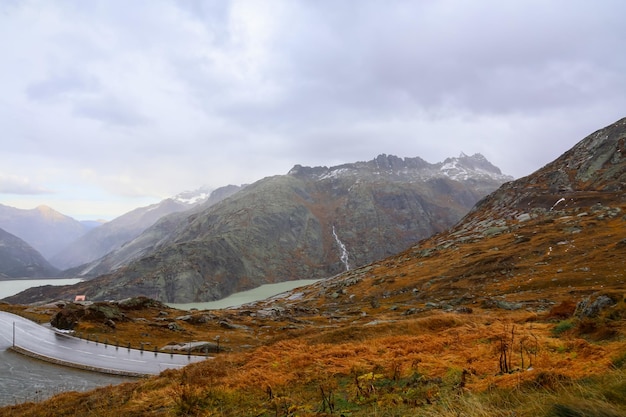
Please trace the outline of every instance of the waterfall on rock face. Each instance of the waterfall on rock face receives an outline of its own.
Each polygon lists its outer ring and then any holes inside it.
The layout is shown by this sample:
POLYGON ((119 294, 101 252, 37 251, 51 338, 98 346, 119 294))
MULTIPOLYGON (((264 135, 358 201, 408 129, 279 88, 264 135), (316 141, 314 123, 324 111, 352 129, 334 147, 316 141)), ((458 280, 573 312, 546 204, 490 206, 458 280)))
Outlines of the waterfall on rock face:
POLYGON ((333 224, 332 232, 335 239, 339 247, 341 252, 340 254, 340 258, 341 262, 345 265, 346 271, 350 270, 350 267, 348 261, 348 252, 345 245, 342 243, 337 234, 335 228, 333 224))

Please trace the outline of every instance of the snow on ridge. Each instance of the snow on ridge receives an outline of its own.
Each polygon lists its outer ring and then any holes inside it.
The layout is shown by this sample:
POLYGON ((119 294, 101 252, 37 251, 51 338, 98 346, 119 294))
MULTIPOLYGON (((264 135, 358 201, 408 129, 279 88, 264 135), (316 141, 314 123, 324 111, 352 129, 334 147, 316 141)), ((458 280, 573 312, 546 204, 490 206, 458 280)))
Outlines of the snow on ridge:
POLYGON ((352 170, 348 168, 339 168, 337 169, 331 169, 327 172, 322 174, 317 178, 320 180, 331 179, 340 177, 342 174, 346 174, 350 172, 352 170))
POLYGON ((210 197, 212 190, 210 190, 206 187, 201 187, 195 190, 184 191, 170 198, 177 202, 188 205, 192 205, 206 200, 210 197))
MULTIPOLYGON (((420 180, 424 181, 429 179, 445 177, 457 181, 467 181, 471 179, 487 179, 499 181, 508 181, 513 179, 509 176, 478 167, 470 168, 464 167, 457 158, 446 160, 440 167, 433 166, 416 170, 405 167, 397 170, 389 169, 381 169, 379 166, 369 171, 370 175, 395 175, 403 177, 412 177, 413 180, 420 180)), ((347 167, 343 166, 335 169, 330 169, 316 176, 318 180, 338 179, 342 177, 358 175, 361 170, 357 167, 347 167)))
POLYGON ((486 161, 488 162, 484 156, 477 154, 471 157, 470 157, 462 153, 459 158, 449 158, 442 164, 439 170, 445 176, 458 181, 466 181, 470 179, 484 179, 486 178, 498 181, 511 181, 513 178, 507 175, 486 169, 480 166, 474 166, 466 167, 459 163, 461 159, 465 159, 466 158, 481 161, 486 161))
POLYGON ((447 178, 458 181, 476 180, 480 181, 489 180, 501 182, 508 182, 514 178, 501 173, 497 167, 493 167, 485 157, 480 154, 468 156, 461 152, 461 157, 453 158, 448 158, 442 162, 430 164, 425 161, 418 162, 394 159, 387 164, 380 157, 368 162, 359 162, 331 167, 315 167, 315 168, 296 166, 288 173, 292 175, 306 175, 310 178, 321 181, 326 180, 335 180, 339 178, 356 177, 362 175, 378 177, 396 177, 403 180, 418 181, 425 181, 437 178, 447 178))
POLYGON ((209 197, 210 193, 199 193, 186 198, 185 197, 181 197, 180 195, 173 198, 176 201, 186 204, 192 205, 205 200, 209 197))

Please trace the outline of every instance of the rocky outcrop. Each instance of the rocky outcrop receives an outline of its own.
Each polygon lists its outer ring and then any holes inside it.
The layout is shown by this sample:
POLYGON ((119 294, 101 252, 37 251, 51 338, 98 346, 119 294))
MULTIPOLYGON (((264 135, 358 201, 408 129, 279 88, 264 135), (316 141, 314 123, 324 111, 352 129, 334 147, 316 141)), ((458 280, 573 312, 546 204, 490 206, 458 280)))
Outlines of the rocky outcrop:
POLYGON ((104 324, 115 329, 117 322, 127 321, 128 319, 123 310, 134 309, 142 309, 148 307, 163 306, 153 300, 143 298, 141 299, 133 299, 118 303, 99 302, 93 303, 65 303, 59 311, 53 315, 50 322, 53 327, 64 330, 72 330, 77 325, 79 321, 90 321, 104 324))
POLYGON ((554 161, 548 164, 531 175, 503 185, 498 191, 490 195, 478 204, 473 211, 495 210, 498 205, 508 210, 507 216, 520 215, 531 209, 553 210, 561 205, 583 204, 588 206, 590 200, 602 200, 604 196, 613 193, 620 198, 626 188, 626 117, 593 133, 582 140, 554 161))

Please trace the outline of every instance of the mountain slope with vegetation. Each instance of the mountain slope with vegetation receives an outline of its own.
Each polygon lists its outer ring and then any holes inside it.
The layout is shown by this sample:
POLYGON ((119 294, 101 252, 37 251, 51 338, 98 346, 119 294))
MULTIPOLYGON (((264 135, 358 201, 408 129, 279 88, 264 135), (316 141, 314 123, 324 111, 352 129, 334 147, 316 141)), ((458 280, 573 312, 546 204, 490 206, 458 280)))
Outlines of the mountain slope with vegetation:
MULTIPOLYGON (((144 416, 179 415, 220 416, 400 416, 622 416, 626 414, 626 205, 623 179, 626 172, 626 118, 587 137, 555 162, 490 194, 453 228, 437 234, 400 253, 264 301, 229 310, 180 312, 150 300, 136 301, 137 307, 112 329, 94 315, 80 319, 74 330, 83 334, 169 349, 203 339, 215 358, 179 371, 168 371, 144 381, 99 389, 87 394, 66 393, 39 404, 25 404, 0 409, 0 415, 23 416, 57 415, 144 416)), ((41 319, 77 308, 69 304, 66 308, 2 306, 41 319)))

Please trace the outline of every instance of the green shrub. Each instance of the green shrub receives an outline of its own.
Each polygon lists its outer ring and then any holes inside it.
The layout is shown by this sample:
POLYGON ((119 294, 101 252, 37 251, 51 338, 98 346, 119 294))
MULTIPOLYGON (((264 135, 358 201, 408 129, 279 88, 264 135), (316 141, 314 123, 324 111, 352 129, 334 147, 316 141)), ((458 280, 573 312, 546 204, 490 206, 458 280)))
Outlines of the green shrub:
POLYGON ((558 337, 563 333, 572 329, 575 327, 575 323, 573 321, 569 320, 563 320, 558 323, 552 331, 553 336, 558 337))

